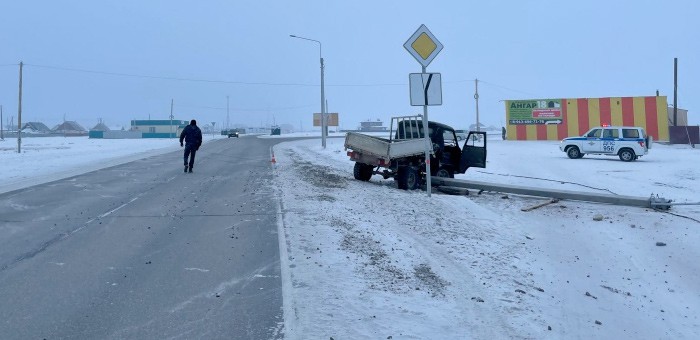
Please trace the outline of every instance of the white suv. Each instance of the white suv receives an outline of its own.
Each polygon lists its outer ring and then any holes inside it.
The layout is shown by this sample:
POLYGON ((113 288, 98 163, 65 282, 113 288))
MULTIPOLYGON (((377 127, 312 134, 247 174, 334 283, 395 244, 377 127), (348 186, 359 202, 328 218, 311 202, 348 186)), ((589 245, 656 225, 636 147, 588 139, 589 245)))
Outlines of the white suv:
POLYGON ((571 137, 563 139, 560 144, 560 150, 566 153, 568 157, 574 159, 581 158, 586 154, 617 155, 622 161, 629 162, 635 160, 648 153, 648 149, 651 148, 652 140, 652 136, 647 136, 643 128, 638 127, 614 126, 594 127, 581 137, 571 137))
POLYGON ((457 140, 461 141, 462 140, 466 139, 469 131, 467 130, 455 130, 455 134, 457 138, 457 140))

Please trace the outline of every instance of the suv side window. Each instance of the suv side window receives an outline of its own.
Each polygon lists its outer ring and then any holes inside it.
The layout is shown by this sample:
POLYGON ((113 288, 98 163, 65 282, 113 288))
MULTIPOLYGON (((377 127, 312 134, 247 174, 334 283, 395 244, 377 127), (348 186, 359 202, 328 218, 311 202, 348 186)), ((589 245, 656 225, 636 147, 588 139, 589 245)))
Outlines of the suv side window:
POLYGON ((603 133, 603 138, 619 138, 619 130, 617 129, 605 129, 603 133))
POLYGON ((601 136, 601 129, 595 129, 591 131, 586 135, 586 137, 593 138, 600 138, 601 136))
POLYGON ((623 138, 640 138, 639 133, 640 132, 636 129, 623 129, 623 138))

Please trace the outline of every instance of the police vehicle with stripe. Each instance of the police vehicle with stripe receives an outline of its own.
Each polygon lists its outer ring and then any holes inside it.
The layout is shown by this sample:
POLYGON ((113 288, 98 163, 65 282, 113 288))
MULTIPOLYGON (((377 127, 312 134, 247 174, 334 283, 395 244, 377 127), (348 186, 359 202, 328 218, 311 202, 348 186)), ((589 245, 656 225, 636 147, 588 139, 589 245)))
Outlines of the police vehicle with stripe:
POLYGON ((594 127, 582 136, 578 137, 571 137, 563 139, 560 144, 560 150, 566 153, 569 158, 574 159, 582 158, 585 154, 589 154, 619 156, 620 160, 627 162, 633 161, 646 154, 651 147, 653 141, 651 136, 648 136, 643 128, 639 127, 617 126, 594 127))

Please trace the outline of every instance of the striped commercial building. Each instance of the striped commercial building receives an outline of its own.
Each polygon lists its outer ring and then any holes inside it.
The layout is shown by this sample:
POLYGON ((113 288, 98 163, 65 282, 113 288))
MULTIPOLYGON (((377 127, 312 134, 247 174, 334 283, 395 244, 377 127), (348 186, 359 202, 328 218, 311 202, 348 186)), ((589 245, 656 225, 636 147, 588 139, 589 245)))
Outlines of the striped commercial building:
POLYGON ((648 135, 653 136, 654 140, 669 141, 669 136, 667 102, 667 96, 647 96, 642 97, 582 98, 556 99, 510 100, 505 101, 506 109, 507 135, 509 140, 560 140, 567 137, 576 136, 581 136, 591 128, 604 125, 621 126, 639 126, 644 128, 648 135))

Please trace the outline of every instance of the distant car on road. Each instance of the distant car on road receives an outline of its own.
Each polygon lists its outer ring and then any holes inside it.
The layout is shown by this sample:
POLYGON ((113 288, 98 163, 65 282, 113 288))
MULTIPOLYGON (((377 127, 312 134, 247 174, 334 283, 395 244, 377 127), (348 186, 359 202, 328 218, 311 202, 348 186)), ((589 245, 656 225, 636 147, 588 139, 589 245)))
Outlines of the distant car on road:
POLYGON ((235 137, 239 138, 239 132, 235 129, 231 130, 222 130, 221 135, 226 135, 229 137, 227 138, 235 137))
POLYGON ((461 141, 466 139, 469 132, 468 130, 455 130, 455 134, 457 138, 457 140, 461 141))
POLYGON ((569 158, 574 159, 582 158, 585 154, 616 155, 623 161, 628 162, 633 161, 646 154, 651 147, 653 141, 651 136, 646 135, 644 129, 640 127, 618 126, 604 126, 593 128, 580 137, 571 137, 563 139, 560 144, 560 150, 566 153, 569 158))

